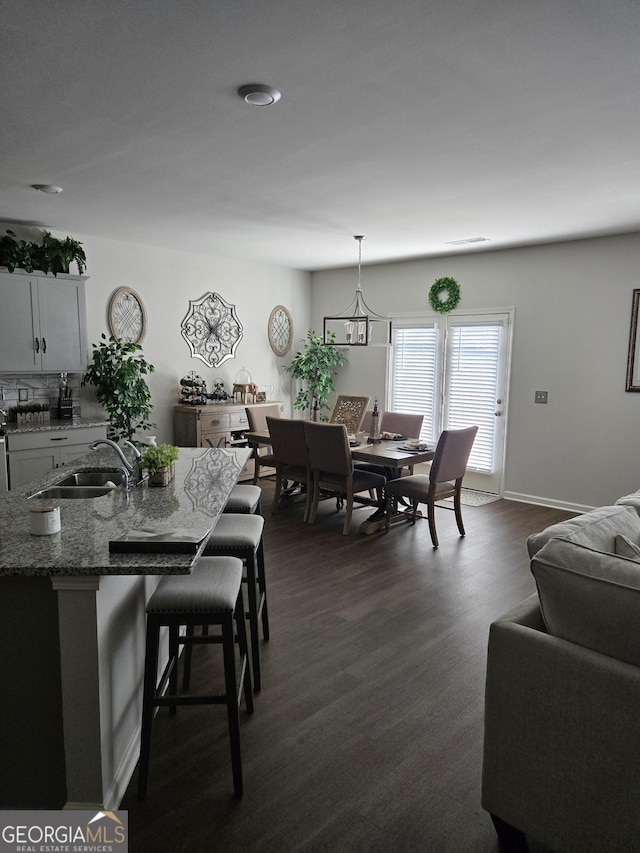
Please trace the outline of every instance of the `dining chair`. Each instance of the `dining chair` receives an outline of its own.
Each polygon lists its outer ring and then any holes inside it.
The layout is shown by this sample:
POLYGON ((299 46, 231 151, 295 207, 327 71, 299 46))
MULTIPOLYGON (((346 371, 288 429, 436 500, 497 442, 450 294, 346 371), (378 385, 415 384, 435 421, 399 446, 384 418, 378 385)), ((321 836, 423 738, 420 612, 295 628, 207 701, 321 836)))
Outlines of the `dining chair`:
POLYGON ((386 533, 389 529, 391 516, 396 507, 399 498, 406 498, 411 501, 412 511, 408 516, 414 525, 418 514, 418 503, 427 504, 429 527, 433 548, 439 546, 435 521, 435 502, 450 497, 454 498, 454 508, 457 525, 461 536, 465 535, 461 511, 461 493, 462 483, 470 453, 478 430, 477 425, 466 428, 454 430, 443 430, 437 444, 429 475, 412 475, 388 481, 385 487, 386 513, 386 533))
POLYGON ((419 414, 398 412, 384 411, 382 415, 380 428, 382 432, 386 432, 398 434, 406 438, 410 438, 419 439, 425 415, 419 414))
MULTIPOLYGON (((384 411, 382 415, 380 428, 382 433, 388 432, 402 435, 405 438, 419 438, 422 427, 424 416, 419 414, 384 411)), ((398 476, 402 476, 402 472, 406 469, 396 470, 366 462, 356 462, 355 467, 362 470, 367 470, 382 474, 388 479, 398 476)), ((367 411, 362 426, 363 431, 370 433, 372 412, 367 411)), ((408 466, 406 470, 413 475, 413 466, 408 466)))
MULTIPOLYGON (((266 418, 271 417, 276 418, 280 416, 280 407, 278 403, 271 405, 263 405, 249 406, 245 407, 250 432, 261 432, 267 430, 267 423, 266 418)), ((260 468, 263 467, 275 468, 273 454, 267 445, 262 447, 256 446, 253 453, 254 465, 254 471, 253 484, 256 485, 260 476, 260 468), (261 449, 265 451, 261 454, 261 449)))
POLYGON ((336 402, 329 420, 330 424, 339 423, 345 424, 348 434, 355 435, 360 429, 369 403, 371 398, 368 396, 338 395, 336 402))
POLYGON ((271 510, 272 514, 277 511, 282 494, 288 482, 301 483, 306 489, 303 521, 307 522, 311 487, 311 478, 309 467, 304 424, 303 420, 267 416, 266 421, 272 444, 274 463, 276 473, 274 497, 271 510))
POLYGON ((346 425, 342 424, 334 424, 311 422, 304 422, 304 427, 308 452, 309 466, 313 482, 312 492, 308 515, 308 523, 315 523, 321 488, 345 497, 346 511, 343 535, 347 535, 350 529, 354 499, 359 492, 374 490, 378 493, 378 498, 381 502, 385 479, 383 475, 355 468, 353 463, 346 425))

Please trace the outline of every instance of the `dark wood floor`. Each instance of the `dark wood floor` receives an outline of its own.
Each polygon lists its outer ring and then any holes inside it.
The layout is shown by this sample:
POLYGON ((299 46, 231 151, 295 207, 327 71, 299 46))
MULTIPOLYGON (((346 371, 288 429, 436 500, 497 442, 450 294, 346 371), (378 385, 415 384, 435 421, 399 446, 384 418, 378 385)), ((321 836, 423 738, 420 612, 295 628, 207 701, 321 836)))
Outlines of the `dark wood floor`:
MULTIPOLYGON (((263 479, 271 641, 262 647, 262 691, 256 696, 254 716, 240 714, 245 793, 241 800, 233 800, 225 713, 222 707, 183 708, 171 719, 163 709, 155 721, 148 799, 142 804, 135 799, 135 777, 121 805, 129 811, 131 853, 170 851, 332 851, 403 851, 496 853, 498 848, 490 819, 480 806, 480 786, 485 656, 489 623, 535 590, 524 545, 527 535, 570 515, 560 511, 502 500, 482 507, 464 507, 467 537, 459 538, 452 511, 438 511, 439 550, 431 549, 427 522, 396 527, 387 535, 360 536, 356 530, 368 511, 358 508, 350 536, 341 536, 342 520, 332 501, 322 502, 315 526, 302 525, 300 504, 293 500, 273 517, 269 511, 273 484, 263 479)), ((196 654, 198 679, 206 679, 219 652, 199 647, 196 654)))

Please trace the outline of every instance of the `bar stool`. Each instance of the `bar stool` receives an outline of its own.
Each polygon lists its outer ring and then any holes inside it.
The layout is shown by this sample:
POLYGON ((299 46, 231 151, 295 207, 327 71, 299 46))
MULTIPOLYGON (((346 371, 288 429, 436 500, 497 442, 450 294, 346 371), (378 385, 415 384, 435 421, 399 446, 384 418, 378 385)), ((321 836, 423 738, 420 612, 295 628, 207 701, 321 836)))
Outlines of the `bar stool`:
POLYGON ((222 512, 227 513, 252 514, 261 514, 261 499, 262 491, 260 487, 252 485, 236 485, 231 491, 228 500, 222 512))
POLYGON ((244 562, 246 569, 244 580, 247 586, 247 600, 246 617, 249 622, 254 691, 260 691, 261 684, 259 622, 262 621, 263 640, 269 641, 269 630, 263 540, 264 518, 257 514, 222 513, 209 537, 204 553, 205 556, 236 556, 244 562))
POLYGON ((154 709, 159 706, 169 706, 171 714, 175 714, 177 705, 225 704, 227 709, 234 793, 239 798, 243 791, 239 722, 239 701, 243 689, 247 713, 253 713, 253 701, 242 591, 242 561, 232 557, 202 558, 190 575, 164 576, 147 604, 146 656, 145 663, 140 760, 139 765, 138 798, 144 800, 148 782, 154 709), (178 695, 178 662, 180 646, 185 645, 185 653, 196 643, 221 644, 223 651, 225 690, 223 694, 178 695), (157 676, 160 631, 163 626, 169 626, 169 659, 159 680, 157 676), (207 626, 207 635, 193 635, 193 624, 207 626), (241 664, 236 666, 234 623, 236 627, 241 664), (211 635, 208 631, 209 626, 218 626, 220 631, 211 635), (185 625, 189 626, 183 635, 179 629, 185 625))

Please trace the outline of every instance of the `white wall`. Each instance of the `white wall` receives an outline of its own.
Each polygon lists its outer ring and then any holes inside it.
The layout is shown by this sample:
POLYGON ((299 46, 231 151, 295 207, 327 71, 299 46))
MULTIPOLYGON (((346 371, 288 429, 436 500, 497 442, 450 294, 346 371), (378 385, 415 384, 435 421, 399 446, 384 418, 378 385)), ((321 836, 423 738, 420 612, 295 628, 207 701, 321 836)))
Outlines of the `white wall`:
MULTIPOLYGON (((142 345, 144 356, 156 369, 148 380, 152 396, 153 417, 159 442, 173 442, 173 406, 177 403, 179 380, 193 369, 205 379, 210 389, 213 377, 222 377, 230 394, 234 377, 243 366, 251 372, 253 381, 260 385, 274 385, 274 399, 290 400, 290 381, 282 369, 292 355, 281 358, 274 354, 268 343, 267 324, 270 312, 275 305, 282 304, 292 313, 296 337, 305 335, 308 324, 310 297, 310 277, 307 273, 274 266, 221 258, 191 255, 170 249, 152 249, 144 246, 109 241, 74 233, 73 237, 81 241, 86 252, 88 281, 86 285, 89 344, 98 343, 102 333, 109 334, 107 316, 110 297, 117 288, 128 285, 139 293, 147 309, 148 331, 142 345), (236 307, 236 313, 243 327, 243 336, 236 351, 236 357, 228 360, 218 368, 209 368, 200 359, 192 358, 187 344, 181 336, 181 323, 189 309, 189 300, 199 300, 206 292, 214 292, 236 307)), ((100 412, 91 389, 81 391, 82 416, 91 416, 100 412)))
MULTIPOLYGON (((363 267, 362 278, 365 299, 376 313, 429 311, 427 294, 436 277, 453 276, 463 292, 459 308, 477 310, 515 308, 515 319, 505 475, 505 495, 570 508, 580 508, 613 503, 619 496, 640 488, 640 394, 624 392, 632 292, 640 283, 640 234, 621 236, 502 251, 493 251, 363 267), (534 404, 534 390, 548 390, 548 405, 534 404)), ((339 392, 377 395, 385 402, 386 349, 352 349, 349 354, 349 364, 338 377, 339 392)), ((345 309, 353 298, 356 276, 354 269, 315 272, 312 277, 312 324, 321 331, 323 315, 345 309)))

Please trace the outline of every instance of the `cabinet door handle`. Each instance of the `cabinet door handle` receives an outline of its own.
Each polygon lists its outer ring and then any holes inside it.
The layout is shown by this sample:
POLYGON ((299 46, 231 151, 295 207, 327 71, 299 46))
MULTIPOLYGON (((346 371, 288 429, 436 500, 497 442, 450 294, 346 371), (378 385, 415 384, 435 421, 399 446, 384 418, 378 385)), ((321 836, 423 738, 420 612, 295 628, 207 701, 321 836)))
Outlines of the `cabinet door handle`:
POLYGON ((61 436, 59 437, 53 437, 49 439, 52 441, 61 441, 68 440, 68 436, 61 436))
POLYGON ((36 353, 39 353, 40 349, 39 339, 36 336, 35 341, 35 345, 36 353))
POLYGON ((43 353, 46 353, 47 349, 46 340, 43 336, 42 342, 43 346, 43 353))

